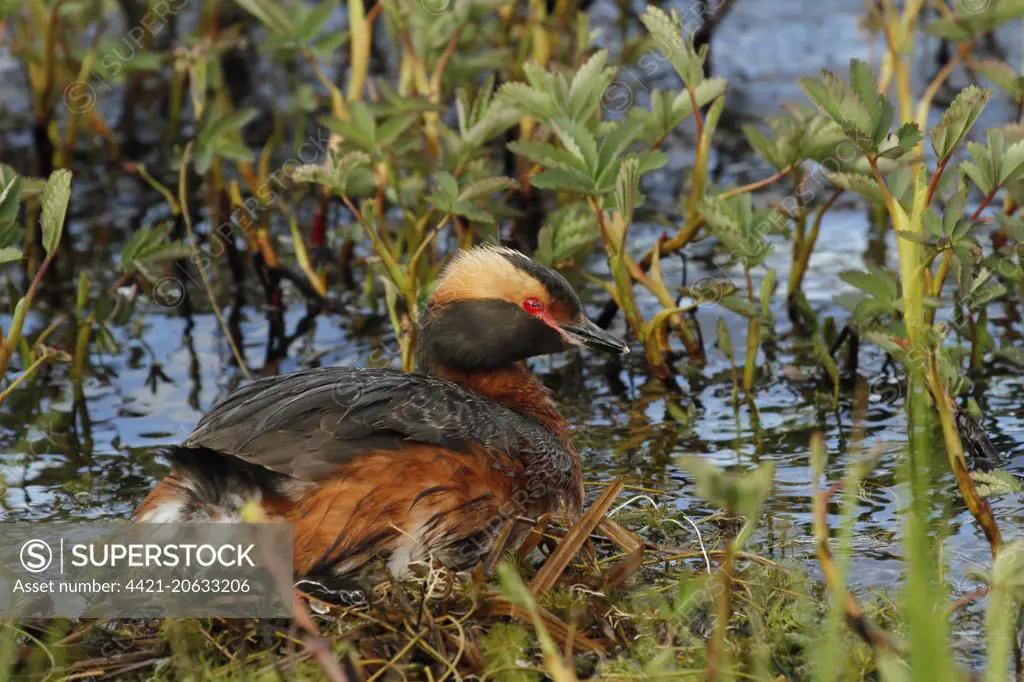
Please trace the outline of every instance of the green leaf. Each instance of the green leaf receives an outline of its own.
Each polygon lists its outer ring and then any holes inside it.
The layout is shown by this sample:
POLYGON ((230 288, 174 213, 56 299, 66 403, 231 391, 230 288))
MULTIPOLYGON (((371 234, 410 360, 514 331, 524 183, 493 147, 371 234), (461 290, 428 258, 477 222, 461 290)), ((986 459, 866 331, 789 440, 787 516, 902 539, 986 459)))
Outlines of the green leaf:
POLYGON ((119 346, 114 336, 105 325, 99 324, 95 330, 95 338, 97 347, 102 351, 109 355, 114 356, 119 352, 119 346))
POLYGON ((614 162, 629 146, 643 130, 643 124, 636 120, 627 120, 616 124, 613 128, 601 142, 598 161, 599 177, 609 170, 614 162))
POLYGON ((190 256, 190 252, 181 241, 164 243, 172 227, 167 224, 162 226, 141 228, 137 229, 127 241, 122 249, 120 259, 120 267, 122 272, 127 273, 134 271, 137 263, 171 260, 190 256))
POLYGON ((197 173, 203 175, 211 168, 215 156, 244 162, 251 162, 253 158, 252 150, 237 140, 233 138, 256 113, 254 109, 242 109, 223 115, 217 99, 207 110, 199 130, 196 141, 196 153, 194 162, 197 173))
POLYGON ((863 297, 858 300, 852 308, 853 319, 862 324, 875 322, 876 318, 894 313, 896 308, 894 303, 868 297, 863 297))
POLYGON ((898 283, 894 275, 876 266, 869 266, 869 272, 850 271, 842 272, 839 276, 841 280, 877 299, 888 302, 895 302, 899 296, 899 290, 898 283))
MULTIPOLYGON (((1007 293, 1007 288, 993 277, 992 272, 983 266, 972 280, 967 284, 965 300, 969 311, 981 310, 994 301, 1007 293)), ((965 270, 973 269, 973 263, 957 264, 965 270)))
POLYGON ((463 136, 461 141, 467 151, 471 152, 479 148, 492 139, 517 123, 520 114, 513 108, 504 109, 497 107, 490 107, 487 111, 463 136))
POLYGON ((934 246, 936 241, 918 233, 902 230, 896 230, 897 237, 919 244, 929 246, 934 246))
POLYGON ((978 495, 984 498, 991 498, 1001 495, 1024 493, 1024 481, 1008 471, 1002 471, 995 469, 991 471, 971 471, 971 477, 978 486, 978 495))
POLYGON ((942 160, 948 158, 969 132, 979 118, 991 95, 991 89, 982 89, 972 85, 961 91, 944 113, 939 123, 931 129, 930 136, 932 147, 938 159, 942 160))
POLYGON ((20 261, 23 257, 22 251, 20 249, 13 247, 4 247, 0 249, 0 264, 4 264, 12 262, 20 261))
POLYGON ((995 60, 971 60, 970 68, 991 81, 1017 101, 1024 99, 1024 78, 1011 66, 1003 61, 995 60))
POLYGON ((852 59, 850 63, 850 72, 851 86, 868 114, 872 129, 868 133, 876 143, 880 142, 888 132, 893 117, 892 106, 878 90, 878 82, 874 73, 866 63, 857 59, 852 59))
POLYGON ((472 183, 465 188, 458 197, 459 200, 466 201, 481 198, 488 198, 496 192, 503 190, 512 190, 519 189, 519 183, 514 179, 503 176, 487 178, 472 183))
POLYGON ((733 294, 721 298, 718 303, 725 308, 746 318, 756 320, 760 320, 760 312, 754 305, 743 296, 733 294))
POLYGON ((513 603, 529 611, 535 609, 533 595, 522 579, 514 565, 503 561, 498 567, 498 575, 501 585, 501 591, 506 598, 513 603))
POLYGON ((553 122, 554 131, 565 148, 575 157, 583 163, 581 170, 585 170, 593 178, 597 178, 598 162, 598 151, 596 141, 593 136, 583 124, 571 120, 565 117, 556 117, 553 122))
POLYGON ((318 122, 330 130, 343 136, 344 140, 357 146, 363 151, 369 153, 375 153, 377 150, 373 132, 365 130, 361 127, 350 120, 344 120, 334 117, 319 117, 318 122))
POLYGON ((597 192, 592 180, 578 171, 557 170, 546 170, 532 177, 530 182, 535 188, 543 189, 578 192, 587 195, 595 195, 597 192))
POLYGON ((884 199, 880 188, 875 180, 859 175, 848 173, 825 173, 828 180, 838 186, 854 192, 870 202, 878 206, 884 206, 884 199))
POLYGON ((829 70, 822 70, 821 81, 808 77, 801 78, 799 82, 809 98, 820 110, 839 124, 846 130, 850 130, 872 138, 874 128, 870 114, 865 105, 850 87, 829 70))
POLYGON ((197 150, 194 160, 195 169, 198 175, 205 175, 212 166, 215 154, 214 150, 210 147, 200 146, 197 150))
POLYGON ((294 37, 296 33, 295 27, 290 17, 284 10, 281 5, 273 0, 234 0, 237 4, 247 11, 274 33, 282 37, 294 37))
POLYGON ((998 180, 998 160, 1001 156, 1005 145, 1001 134, 996 130, 988 130, 988 147, 969 141, 966 146, 972 161, 965 161, 961 163, 960 170, 975 183, 985 195, 996 189, 998 180))
POLYGON ((450 212, 454 214, 463 216, 474 221, 486 223, 494 223, 495 219, 490 213, 467 202, 459 200, 457 200, 451 204, 450 212))
POLYGON ((369 154, 362 152, 350 152, 345 154, 334 163, 333 169, 336 181, 342 188, 346 187, 349 179, 354 172, 358 169, 367 167, 371 165, 372 160, 369 154))
POLYGON ((943 212, 942 225, 942 233, 946 236, 953 238, 954 242, 959 239, 955 236, 957 231, 961 229, 961 225, 971 226, 970 222, 964 218, 965 209, 967 200, 966 187, 960 187, 952 196, 947 203, 943 212))
POLYGON ((18 209, 22 193, 22 179, 8 166, 0 164, 0 231, 6 230, 13 226, 17 218, 18 209))
POLYGON ((376 144, 377 138, 376 129, 377 131, 376 121, 374 115, 369 106, 361 101, 351 102, 349 109, 350 119, 354 125, 362 131, 366 139, 376 144))
POLYGON ((784 168, 787 164, 773 141, 768 138, 753 124, 748 124, 743 127, 743 132, 752 148, 756 151, 767 161, 773 166, 778 169, 784 168))
POLYGON ((685 30, 677 11, 673 9, 671 16, 653 4, 648 6, 641 20, 660 49, 668 59, 687 87, 696 88, 704 79, 704 64, 707 53, 707 45, 697 52, 692 41, 692 32, 685 30))
POLYGON ((637 155, 639 164, 638 171, 641 176, 649 172, 660 169, 666 165, 668 161, 668 156, 664 153, 658 150, 645 150, 637 155))
POLYGON ((952 3, 953 12, 946 14, 943 18, 929 24, 926 28, 927 33, 959 42, 963 42, 971 38, 978 38, 1010 20, 1024 16, 1024 4, 1018 0, 973 0, 969 2, 952 3))
POLYGON ((730 363, 734 362, 734 350, 728 328, 725 322, 724 318, 718 318, 717 329, 716 343, 718 347, 729 360, 730 363))
MULTIPOLYGON (((932 239, 919 243, 936 243, 938 239, 945 236, 941 219, 934 208, 929 207, 922 215, 922 223, 925 229, 932 239)), ((896 230, 898 235, 903 234, 903 231, 896 230)))
POLYGON ((459 196, 459 189, 457 180, 447 171, 440 171, 434 174, 433 178, 437 188, 437 196, 443 199, 449 207, 457 201, 459 196))
POLYGON ((53 172, 48 179, 41 201, 42 209, 41 213, 42 239, 45 251, 49 255, 59 246, 66 214, 71 194, 71 187, 72 173, 65 169, 60 169, 53 172))
POLYGON ((552 266, 565 261, 572 260, 588 252, 590 247, 598 240, 600 236, 595 215, 588 205, 582 202, 577 202, 560 208, 550 215, 548 222, 538 233, 538 248, 533 257, 540 262, 552 266))
POLYGON ((639 168, 639 160, 637 156, 631 155, 622 162, 616 182, 615 193, 616 209, 623 217, 624 224, 628 226, 631 222, 638 198, 640 173, 639 168))
POLYGON ((542 119, 549 118, 558 114, 554 99, 550 93, 520 82, 504 83, 497 94, 495 104, 501 109, 508 109, 516 112, 518 118, 520 113, 542 119))
POLYGON ((557 85, 554 80, 554 74, 550 72, 541 65, 534 61, 529 61, 522 65, 523 71, 529 85, 534 88, 547 92, 553 92, 557 89, 557 85))
POLYGON ((135 260, 143 258, 160 244, 169 231, 169 225, 161 228, 151 228, 145 227, 137 229, 125 243, 121 252, 121 259, 122 270, 128 264, 135 260))
POLYGON ((238 132, 256 116, 257 110, 250 108, 243 108, 217 118, 199 137, 198 144, 210 144, 234 132, 238 132))
POLYGON ((726 200, 715 197, 709 197, 701 202, 698 209, 704 218, 711 233, 717 237, 733 258, 740 260, 748 267, 752 267, 760 263, 772 250, 772 246, 765 238, 765 221, 754 219, 750 194, 742 194, 726 200))
POLYGON ((389 147, 415 123, 419 120, 422 114, 419 112, 410 112, 405 114, 401 114, 391 117, 382 123, 376 131, 376 144, 381 147, 389 147))
MULTIPOLYGON (((334 31, 321 36, 311 43, 311 48, 316 53, 323 53, 330 54, 335 52, 349 40, 349 34, 345 31, 334 31)), ((328 1, 333 2, 333 0, 328 1)))
POLYGON ((210 148, 216 155, 222 158, 246 163, 250 163, 255 159, 253 150, 240 141, 223 138, 211 144, 210 148))
POLYGON ((1019 141, 1009 146, 1002 154, 998 177, 998 185, 1003 186, 1024 177, 1024 141, 1019 141))
POLYGON ((797 290, 793 297, 793 303, 798 315, 805 323, 810 330, 815 331, 819 327, 817 317, 806 296, 802 291, 797 290))
POLYGON ((311 164, 300 166, 292 171, 291 178, 294 182, 309 182, 321 184, 331 188, 338 196, 350 196, 350 180, 357 171, 366 168, 372 162, 369 154, 359 151, 352 151, 336 159, 332 154, 332 166, 327 166, 311 164))
POLYGON ((1020 367, 1024 367, 1024 349, 1012 347, 1007 345, 997 349, 996 354, 1000 357, 1020 367))
POLYGON ((307 43, 320 34, 328 19, 338 5, 334 0, 325 0, 312 8, 306 15, 298 27, 296 33, 298 40, 304 43, 307 43))
POLYGON ((813 341, 814 352, 815 356, 825 369, 832 383, 833 389, 833 403, 835 404, 838 400, 840 381, 840 375, 837 364, 834 359, 829 353, 828 348, 822 338, 821 334, 815 334, 813 341))
POLYGON ((960 172, 974 182, 984 194, 989 195, 1005 185, 1012 183, 1024 177, 1024 139, 1020 139, 1007 146, 1003 131, 999 129, 989 129, 988 134, 988 147, 968 141, 967 148, 973 161, 963 161, 960 166, 960 172))
POLYGON ((774 462, 767 462, 760 465, 754 471, 740 475, 728 473, 711 462, 699 457, 688 456, 676 459, 679 466, 693 477, 697 496, 716 506, 724 508, 729 514, 739 514, 753 521, 759 516, 766 498, 771 489, 774 467, 774 462))
POLYGON ((979 166, 977 163, 969 161, 962 161, 958 169, 963 175, 967 177, 986 195, 994 189, 994 183, 990 178, 986 166, 979 166))
POLYGON ((585 121, 599 108, 602 93, 610 79, 605 74, 608 54, 606 50, 599 50, 591 56, 585 64, 578 69, 571 83, 569 90, 569 113, 571 118, 576 121, 585 121))
POLYGON ((586 164, 568 152, 557 148, 551 145, 535 141, 512 141, 507 146, 511 151, 546 169, 570 172, 579 172, 586 173, 586 164))
MULTIPOLYGON (((627 115, 630 120, 637 120, 644 124, 643 139, 649 143, 665 137, 693 113, 692 101, 688 91, 684 89, 673 96, 666 92, 654 88, 651 93, 651 111, 638 107, 629 108, 627 115)), ((721 96, 726 90, 727 82, 720 78, 709 78, 701 82, 694 90, 698 108, 702 107, 721 96)), ((631 98, 626 104, 631 103, 631 98)))
POLYGON ((877 147, 877 155, 881 158, 896 159, 911 151, 921 140, 923 136, 915 122, 909 122, 900 127, 896 132, 886 135, 877 147))

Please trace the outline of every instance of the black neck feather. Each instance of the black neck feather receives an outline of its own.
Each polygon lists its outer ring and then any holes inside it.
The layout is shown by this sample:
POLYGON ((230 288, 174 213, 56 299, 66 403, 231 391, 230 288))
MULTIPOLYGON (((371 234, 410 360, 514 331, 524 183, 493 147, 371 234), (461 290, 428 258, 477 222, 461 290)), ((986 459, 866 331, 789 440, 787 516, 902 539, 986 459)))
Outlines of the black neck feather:
POLYGON ((510 366, 516 362, 530 357, 557 352, 564 348, 561 336, 546 324, 531 316, 514 304, 502 300, 486 299, 460 301, 427 309, 419 332, 418 365, 423 372, 430 372, 437 366, 464 372, 486 372, 510 366))

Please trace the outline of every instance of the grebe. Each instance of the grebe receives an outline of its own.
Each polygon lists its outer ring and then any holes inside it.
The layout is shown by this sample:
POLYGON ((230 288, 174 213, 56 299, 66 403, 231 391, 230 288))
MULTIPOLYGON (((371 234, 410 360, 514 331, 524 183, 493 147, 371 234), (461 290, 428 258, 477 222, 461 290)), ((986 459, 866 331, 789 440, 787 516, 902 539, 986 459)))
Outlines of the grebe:
POLYGON ((389 575, 404 576, 411 562, 437 560, 451 567, 468 568, 487 555, 507 521, 565 508, 577 514, 583 502, 580 462, 569 435, 567 422, 521 360, 580 346, 615 353, 628 353, 628 346, 587 319, 580 300, 562 275, 510 249, 484 245, 462 252, 445 268, 422 316, 417 360, 423 375, 388 369, 320 368, 260 379, 238 389, 213 406, 185 441, 169 453, 172 469, 135 511, 139 522, 236 521, 244 504, 255 499, 270 517, 293 525, 293 565, 296 576, 329 579, 335 584, 381 580, 388 576, 368 573, 383 559, 389 575))

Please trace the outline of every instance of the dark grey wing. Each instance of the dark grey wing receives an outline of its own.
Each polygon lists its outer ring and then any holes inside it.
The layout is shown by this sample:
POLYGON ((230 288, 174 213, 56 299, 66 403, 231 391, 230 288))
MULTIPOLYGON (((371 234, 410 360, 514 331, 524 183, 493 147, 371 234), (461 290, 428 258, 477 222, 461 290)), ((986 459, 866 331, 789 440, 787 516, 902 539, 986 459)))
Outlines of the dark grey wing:
POLYGON ((308 480, 319 480, 331 474, 340 465, 373 450, 399 450, 403 443, 418 442, 462 451, 475 445, 516 457, 525 417, 443 379, 385 369, 325 368, 260 379, 236 390, 211 408, 183 444, 187 447, 203 447, 235 456, 280 473, 308 480))

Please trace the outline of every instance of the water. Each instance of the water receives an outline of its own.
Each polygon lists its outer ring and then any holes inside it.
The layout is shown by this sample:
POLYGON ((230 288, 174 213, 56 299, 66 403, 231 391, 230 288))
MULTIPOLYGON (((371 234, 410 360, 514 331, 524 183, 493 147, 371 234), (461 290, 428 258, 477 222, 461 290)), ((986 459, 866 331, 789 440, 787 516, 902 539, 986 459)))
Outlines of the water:
MULTIPOLYGON (((687 384, 683 403, 699 405, 694 421, 677 424, 667 412, 664 394, 643 383, 647 376, 641 353, 631 354, 615 376, 626 392, 617 396, 605 378, 605 357, 568 354, 531 362, 569 416, 591 481, 623 473, 663 488, 669 503, 687 514, 701 516, 712 512, 690 496, 690 483, 673 462, 678 455, 697 454, 723 465, 744 468, 768 459, 777 462, 776 488, 767 508, 772 522, 792 528, 788 548, 764 546, 763 551, 784 553, 812 565, 808 442, 814 431, 824 432, 832 461, 829 478, 838 479, 848 461, 854 409, 845 390, 838 411, 831 410, 829 387, 805 340, 792 332, 777 294, 778 338, 771 362, 759 359, 763 371, 757 395, 761 426, 755 430, 747 407, 734 411, 727 359, 709 346, 709 362, 699 378, 687 384)), ((125 518, 163 471, 159 448, 182 441, 205 410, 241 380, 220 327, 210 313, 197 313, 191 321, 153 305, 140 322, 117 335, 123 351, 115 356, 92 355, 94 371, 83 383, 84 400, 76 403, 62 367, 55 368, 38 392, 42 407, 32 410, 29 390, 13 395, 3 422, 4 448, 0 470, 8 486, 3 508, 5 519, 125 518)), ((904 446, 905 422, 899 386, 884 381, 881 352, 866 344, 862 345, 861 375, 874 391, 864 418, 862 451, 880 447, 885 454, 862 495, 856 532, 855 580, 863 585, 894 584, 899 572, 899 493, 893 480, 904 446)), ((805 288, 818 311, 845 320, 845 313, 834 305, 838 270, 863 267, 867 228, 860 210, 837 211, 826 223, 819 253, 812 260, 805 288), (860 235, 852 235, 845 244, 829 237, 833 228, 849 235, 851 225, 859 225, 860 235)), ((320 315, 308 336, 296 342, 278 370, 286 373, 317 362, 324 366, 361 363, 369 357, 388 359, 386 327, 378 322, 379 336, 353 335, 353 322, 340 316, 320 315)), ((1024 473, 1024 434, 1021 430, 1024 378, 1004 370, 986 378, 986 428, 1011 470, 1024 473)), ((957 504, 948 518, 953 574, 974 563, 987 564, 987 545, 967 511, 957 504)), ((247 306, 240 325, 243 351, 258 375, 271 326, 258 307, 247 306)), ((746 323, 718 306, 704 306, 696 314, 706 340, 714 338, 718 317, 725 319, 739 348, 746 323)), ((1014 496, 998 498, 993 506, 1005 533, 1015 536, 1024 505, 1014 496)), ((690 276, 733 277, 737 273, 690 261, 690 276)), ((283 316, 290 332, 306 312, 296 300, 283 316)), ((780 250, 768 263, 783 269, 789 257, 780 250)), ((585 288, 583 297, 595 304, 602 300, 599 290, 585 288)), ((953 498, 957 491, 950 475, 941 482, 953 498)), ((639 256, 648 242, 638 233, 634 249, 639 256)), ((49 317, 44 312, 30 328, 39 329, 49 317)), ((673 282, 673 265, 666 261, 666 279, 673 282)), ((640 295, 645 308, 653 311, 653 302, 640 295)), ((201 302, 202 291, 192 287, 192 297, 201 302)))

